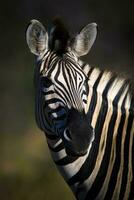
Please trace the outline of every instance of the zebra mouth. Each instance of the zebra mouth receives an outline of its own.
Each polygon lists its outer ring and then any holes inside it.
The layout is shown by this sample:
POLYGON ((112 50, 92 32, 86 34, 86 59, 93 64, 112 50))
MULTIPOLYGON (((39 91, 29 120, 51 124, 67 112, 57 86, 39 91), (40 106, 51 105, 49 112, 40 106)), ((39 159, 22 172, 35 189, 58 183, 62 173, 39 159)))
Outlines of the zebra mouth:
POLYGON ((76 156, 78 157, 86 155, 90 147, 91 146, 94 139, 94 132, 92 128, 88 129, 88 132, 86 133, 81 132, 76 134, 74 133, 76 132, 71 132, 70 129, 66 128, 62 136, 62 140, 64 144, 65 150, 68 156, 76 157, 76 156))
POLYGON ((86 145, 82 145, 82 143, 84 144, 81 140, 77 140, 77 139, 73 137, 69 129, 67 127, 64 131, 62 138, 65 148, 65 150, 68 156, 77 157, 83 156, 87 153, 88 147, 90 143, 90 140, 89 143, 86 139, 86 145))
POLYGON ((89 147, 91 141, 90 140, 82 141, 80 137, 80 140, 73 140, 71 136, 70 135, 69 131, 65 131, 64 133, 64 137, 62 137, 63 142, 65 147, 66 154, 69 156, 74 157, 80 157, 86 155, 88 151, 88 147, 89 147))

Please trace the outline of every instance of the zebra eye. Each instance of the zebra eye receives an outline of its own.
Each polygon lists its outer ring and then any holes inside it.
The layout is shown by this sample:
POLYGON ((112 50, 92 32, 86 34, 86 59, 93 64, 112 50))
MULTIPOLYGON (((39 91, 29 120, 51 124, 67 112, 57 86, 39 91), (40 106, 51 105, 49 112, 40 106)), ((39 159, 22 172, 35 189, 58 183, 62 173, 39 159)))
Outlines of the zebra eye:
POLYGON ((43 85, 45 85, 45 87, 50 87, 52 85, 52 81, 47 77, 43 77, 43 85))
POLYGON ((70 132, 67 128, 66 128, 64 132, 64 138, 69 141, 73 140, 72 139, 70 132))

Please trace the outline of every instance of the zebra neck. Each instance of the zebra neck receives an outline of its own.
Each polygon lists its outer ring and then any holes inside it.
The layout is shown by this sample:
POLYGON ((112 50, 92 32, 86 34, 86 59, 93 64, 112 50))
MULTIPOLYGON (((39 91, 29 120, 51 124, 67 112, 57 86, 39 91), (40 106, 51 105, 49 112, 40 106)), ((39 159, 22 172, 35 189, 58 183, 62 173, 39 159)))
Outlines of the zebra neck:
MULTIPOLYGON (((94 108, 93 106, 89 106, 89 110, 88 115, 89 115, 89 119, 94 126, 95 134, 95 138, 86 155, 81 157, 69 157, 66 153, 61 139, 50 141, 51 145, 50 151, 53 159, 62 175, 74 193, 77 199, 90 199, 95 199, 94 196, 98 194, 98 199, 104 199, 106 192, 110 190, 107 183, 111 180, 114 181, 113 194, 118 195, 117 190, 119 184, 121 188, 120 178, 116 179, 113 174, 115 173, 117 177, 119 170, 119 174, 123 174, 123 168, 122 163, 125 163, 124 156, 124 152, 128 151, 125 145, 125 138, 132 148, 132 141, 134 141, 134 137, 133 133, 134 127, 134 123, 133 116, 129 112, 128 108, 125 108, 128 104, 126 95, 121 95, 116 106, 114 106, 113 102, 108 99, 103 99, 101 94, 97 94, 95 108, 94 112, 92 112, 94 108), (98 189, 101 188, 100 193, 99 193, 98 189), (115 164, 119 161, 119 165, 115 164), (121 105, 118 108, 118 104, 121 105), (122 143, 122 148, 120 147, 122 143), (123 140, 122 135, 124 138, 123 140), (96 115, 93 114, 96 113, 96 115), (118 152, 118 154, 115 153, 118 152)), ((130 167, 129 174, 131 181, 132 177, 132 167, 130 167)), ((132 150, 130 147, 129 152, 129 157, 132 158, 132 150)), ((95 102, 94 99, 90 102, 95 102)), ((129 177, 127 180, 129 184, 129 177)), ((132 164, 130 159, 130 165, 132 164)))
MULTIPOLYGON (((87 114, 92 106, 92 108, 94 107, 95 108, 96 103, 99 102, 101 103, 103 101, 107 102, 111 102, 110 106, 114 106, 117 109, 122 106, 123 98, 125 102, 124 106, 125 109, 129 109, 131 104, 131 96, 129 90, 129 80, 117 77, 117 75, 109 71, 101 71, 101 70, 97 68, 93 68, 88 65, 85 65, 83 69, 88 77, 89 80, 88 81, 89 90, 88 95, 86 108, 86 112, 87 114)), ((93 108, 92 111, 93 113, 93 108)))

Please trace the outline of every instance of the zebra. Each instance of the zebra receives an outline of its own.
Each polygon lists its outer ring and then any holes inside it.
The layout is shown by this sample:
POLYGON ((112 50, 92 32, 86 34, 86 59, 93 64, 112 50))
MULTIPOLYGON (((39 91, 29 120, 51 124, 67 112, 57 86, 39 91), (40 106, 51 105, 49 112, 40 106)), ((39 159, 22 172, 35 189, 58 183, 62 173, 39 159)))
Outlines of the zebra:
POLYGON ((131 81, 126 78, 122 78, 116 73, 106 70, 101 70, 98 68, 92 67, 79 58, 88 54, 95 41, 97 34, 97 23, 91 23, 82 28, 75 36, 71 36, 61 21, 57 19, 53 22, 51 27, 47 30, 42 23, 34 19, 29 24, 26 31, 26 40, 30 51, 36 56, 36 64, 34 76, 35 94, 35 115, 38 127, 45 133, 48 146, 53 160, 64 179, 71 189, 76 199, 81 200, 87 200, 91 199, 102 200, 134 200, 134 100, 130 89, 131 85, 131 81))

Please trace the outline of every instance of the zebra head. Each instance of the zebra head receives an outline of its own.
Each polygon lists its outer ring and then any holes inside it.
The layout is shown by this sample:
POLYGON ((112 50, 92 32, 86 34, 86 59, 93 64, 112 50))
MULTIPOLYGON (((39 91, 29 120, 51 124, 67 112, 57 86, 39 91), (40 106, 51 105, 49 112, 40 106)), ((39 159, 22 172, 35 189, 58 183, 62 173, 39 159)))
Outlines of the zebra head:
POLYGON ((37 123, 41 129, 47 133, 48 138, 55 136, 60 137, 64 144, 67 154, 72 156, 79 155, 79 156, 83 155, 87 152, 88 148, 92 141, 93 137, 93 130, 92 126, 88 123, 85 111, 85 107, 87 102, 88 90, 88 82, 87 77, 82 68, 80 63, 79 58, 80 57, 87 54, 92 46, 95 40, 97 32, 96 24, 94 23, 89 24, 82 29, 75 37, 70 37, 68 32, 64 27, 61 22, 55 21, 51 29, 48 32, 45 28, 40 22, 36 20, 32 20, 26 31, 26 37, 27 43, 32 53, 37 56, 37 69, 38 69, 35 73, 36 78, 35 82, 36 92, 36 115, 37 123))

